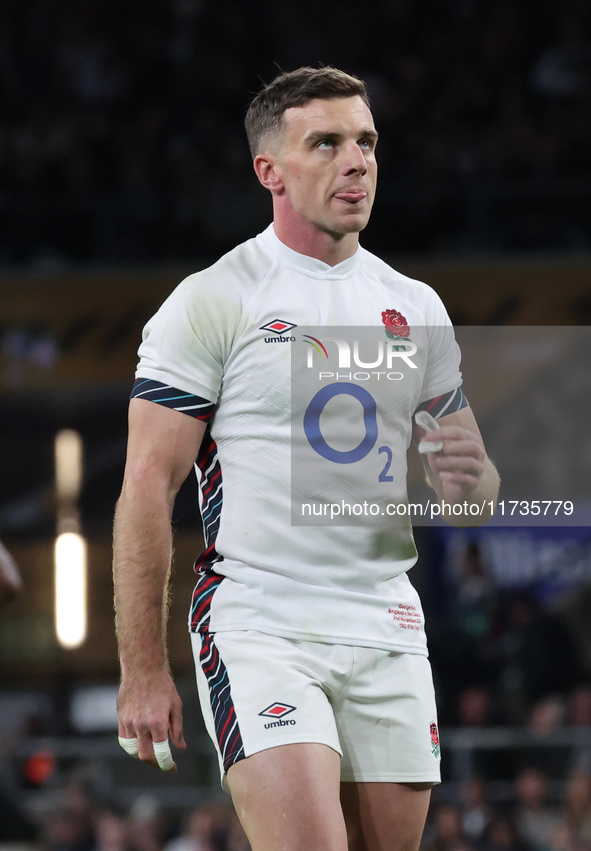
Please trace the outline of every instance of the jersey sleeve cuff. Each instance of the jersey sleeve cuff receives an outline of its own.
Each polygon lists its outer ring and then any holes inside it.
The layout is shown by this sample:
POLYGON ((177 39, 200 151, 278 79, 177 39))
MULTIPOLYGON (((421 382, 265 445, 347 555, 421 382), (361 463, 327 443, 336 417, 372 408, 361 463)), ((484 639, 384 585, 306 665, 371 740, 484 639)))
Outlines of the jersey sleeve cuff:
POLYGON ((210 420, 215 410, 215 403, 194 394, 188 393, 172 386, 152 379, 139 377, 135 381, 130 398, 141 398, 184 413, 192 417, 206 422, 210 420))
POLYGON ((436 419, 455 412, 470 405, 460 386, 454 389, 454 390, 438 395, 419 404, 415 412, 422 411, 427 411, 436 419))

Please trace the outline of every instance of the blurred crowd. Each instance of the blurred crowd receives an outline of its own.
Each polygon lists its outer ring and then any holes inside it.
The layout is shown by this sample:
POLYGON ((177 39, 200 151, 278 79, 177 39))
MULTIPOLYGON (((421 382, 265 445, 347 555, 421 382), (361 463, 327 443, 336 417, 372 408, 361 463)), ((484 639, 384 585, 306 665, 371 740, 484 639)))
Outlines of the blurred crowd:
POLYGON ((552 794, 547 774, 536 767, 526 767, 518 775, 514 784, 514 801, 502 804, 492 802, 487 784, 476 775, 463 785, 459 803, 442 803, 432 807, 423 841, 423 851, 587 851, 591 846, 591 776, 586 770, 574 769, 567 778, 561 797, 552 794))
POLYGON ((19 830, 8 835, 6 820, 0 828, 0 840, 7 839, 33 842, 44 851, 249 851, 250 846, 228 797, 212 799, 184 812, 162 808, 156 798, 148 793, 138 796, 129 807, 107 807, 97 804, 81 785, 73 784, 61 790, 53 799, 49 805, 21 820, 19 830))
POLYGON ((588 194, 579 195, 591 177, 591 5, 583 0, 378 0, 361 13, 351 0, 294 3, 287 0, 142 0, 7 0, 0 5, 0 101, 4 120, 0 132, 0 262, 28 262, 43 252, 72 259, 153 260, 209 255, 226 249, 268 222, 271 207, 253 176, 241 122, 250 96, 278 72, 306 64, 333 64, 362 75, 368 82, 380 138, 381 186, 377 203, 381 212, 367 233, 367 246, 384 251, 453 247, 461 231, 484 229, 492 243, 506 248, 587 247, 591 242, 588 194), (503 179, 537 179, 533 206, 514 196, 508 206, 492 196, 503 179), (544 208, 545 187, 555 178, 571 179, 566 196, 548 195, 550 207, 544 208), (483 208, 485 191, 493 194, 483 208))
MULTIPOLYGON (((507 800, 492 799, 490 784, 475 774, 462 784, 458 798, 454 801, 436 798, 431 807, 421 847, 422 851, 589 851, 591 847, 591 773, 581 768, 572 769, 558 792, 545 771, 529 765, 520 771, 512 784, 512 796, 507 800)), ((73 785, 62 790, 51 806, 44 809, 18 833, 8 838, 32 842, 42 851, 250 851, 250 845, 228 798, 213 798, 183 812, 166 810, 149 794, 139 795, 128 808, 97 805, 81 786, 73 785)), ((7 823, 3 820, 0 830, 0 842, 5 835, 7 823)))
POLYGON ((440 715, 443 725, 481 727, 496 725, 525 726, 547 733, 564 725, 591 725, 591 632, 570 608, 579 597, 583 601, 582 588, 575 596, 559 595, 543 600, 543 586, 502 588, 493 579, 486 555, 479 543, 472 541, 467 544, 448 565, 448 581, 434 586, 426 600, 429 646, 436 682, 440 715))
POLYGON ((250 846, 229 800, 203 803, 172 824, 167 822, 156 800, 148 795, 138 797, 127 811, 95 808, 87 796, 78 789, 68 790, 61 807, 42 824, 42 840, 47 851, 249 851, 250 846))

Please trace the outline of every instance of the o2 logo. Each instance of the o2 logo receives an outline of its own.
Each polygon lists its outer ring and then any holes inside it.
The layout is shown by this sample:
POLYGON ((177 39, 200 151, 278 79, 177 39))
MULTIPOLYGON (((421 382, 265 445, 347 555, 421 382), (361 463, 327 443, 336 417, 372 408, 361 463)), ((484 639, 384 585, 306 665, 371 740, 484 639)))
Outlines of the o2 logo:
MULTIPOLYGON (((342 464, 350 464, 361 460, 367 456, 374 447, 378 439, 377 408, 375 399, 365 388, 349 383, 338 384, 334 383, 324 387, 316 393, 310 402, 304 415, 303 425, 306 436, 312 448, 322 457, 332 462, 342 464), (363 416, 365 428, 365 436, 355 448, 348 451, 340 451, 333 448, 327 443, 322 434, 320 427, 320 418, 323 411, 329 401, 339 395, 350 395, 360 402, 363 408, 363 416)), ((393 482, 393 476, 388 475, 392 460, 392 450, 387 446, 381 446, 377 452, 386 454, 386 463, 378 478, 380 482, 393 482)))

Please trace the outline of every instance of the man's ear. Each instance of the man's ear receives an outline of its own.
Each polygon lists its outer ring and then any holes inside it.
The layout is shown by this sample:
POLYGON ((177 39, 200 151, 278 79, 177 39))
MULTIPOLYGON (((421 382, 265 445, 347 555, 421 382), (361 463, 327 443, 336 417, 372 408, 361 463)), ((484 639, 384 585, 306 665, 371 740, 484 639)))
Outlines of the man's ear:
POLYGON ((273 194, 280 194, 283 190, 284 186, 281 174, 281 170, 276 160, 275 156, 268 151, 264 153, 257 155, 253 162, 255 172, 261 184, 273 194))

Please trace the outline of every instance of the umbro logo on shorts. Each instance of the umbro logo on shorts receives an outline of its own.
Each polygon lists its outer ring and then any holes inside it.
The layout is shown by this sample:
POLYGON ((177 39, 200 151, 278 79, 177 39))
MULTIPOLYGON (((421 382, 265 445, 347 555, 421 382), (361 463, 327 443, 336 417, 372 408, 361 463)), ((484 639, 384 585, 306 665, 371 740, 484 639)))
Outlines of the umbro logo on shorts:
POLYGON ((291 705, 279 702, 277 702, 272 704, 258 714, 258 715, 277 719, 264 725, 265 729, 279 727, 283 727, 296 724, 295 719, 291 719, 283 720, 283 716, 287 715, 296 710, 296 707, 291 705))
POLYGON ((275 718, 283 717, 296 709, 296 707, 283 703, 277 702, 272 704, 258 714, 260 715, 275 718))

